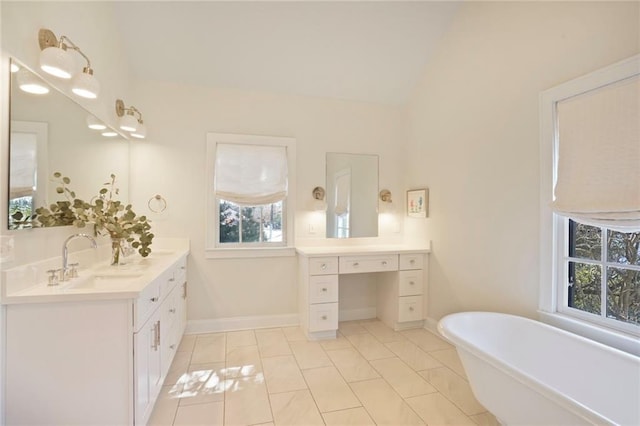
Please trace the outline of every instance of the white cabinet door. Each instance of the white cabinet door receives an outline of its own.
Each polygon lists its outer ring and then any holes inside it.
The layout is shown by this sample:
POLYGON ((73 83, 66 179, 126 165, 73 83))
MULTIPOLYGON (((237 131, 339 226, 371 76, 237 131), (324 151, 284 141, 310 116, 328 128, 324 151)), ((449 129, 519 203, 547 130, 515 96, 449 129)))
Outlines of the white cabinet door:
POLYGON ((161 379, 161 362, 160 335, 161 331, 160 314, 157 310, 134 336, 134 352, 135 356, 134 363, 135 379, 134 377, 135 395, 135 420, 136 424, 145 424, 153 408, 154 400, 162 384, 161 379))

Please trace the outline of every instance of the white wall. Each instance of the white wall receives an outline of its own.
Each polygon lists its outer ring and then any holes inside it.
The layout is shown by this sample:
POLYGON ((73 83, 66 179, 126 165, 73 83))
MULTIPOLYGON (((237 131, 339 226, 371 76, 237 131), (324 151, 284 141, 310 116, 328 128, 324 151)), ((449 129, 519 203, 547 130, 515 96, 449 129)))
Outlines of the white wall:
MULTIPOLYGON (((169 202, 166 211, 160 215, 147 212, 153 221, 154 234, 164 236, 187 236, 191 241, 191 254, 189 266, 189 319, 208 321, 234 317, 297 314, 297 293, 296 262, 294 257, 243 259, 205 259, 205 193, 207 186, 205 170, 206 132, 249 134, 294 137, 297 141, 297 191, 296 236, 300 242, 324 242, 323 215, 308 210, 312 202, 311 191, 316 186, 325 186, 325 152, 375 153, 380 155, 380 187, 389 187, 400 200, 404 185, 401 164, 404 154, 401 148, 406 137, 404 109, 320 98, 225 90, 146 81, 138 84, 135 98, 144 100, 138 106, 143 113, 150 134, 145 141, 132 144, 132 203, 146 209, 148 200, 159 193, 169 202), (310 222, 316 227, 316 234, 309 234, 310 222)), ((383 226, 379 238, 366 241, 389 241, 401 239, 394 226, 383 226)), ((376 300, 365 294, 362 300, 376 300)), ((357 299, 353 308, 359 308, 357 299)))
POLYGON ((408 235, 433 240, 433 252, 430 258, 429 317, 437 319, 448 313, 464 310, 493 310, 535 317, 538 301, 539 267, 539 131, 538 98, 540 91, 640 52, 640 15, 638 2, 615 3, 577 2, 474 2, 463 6, 441 43, 438 53, 429 64, 409 106, 408 185, 425 184, 430 187, 430 218, 425 222, 406 221, 405 226, 408 235))

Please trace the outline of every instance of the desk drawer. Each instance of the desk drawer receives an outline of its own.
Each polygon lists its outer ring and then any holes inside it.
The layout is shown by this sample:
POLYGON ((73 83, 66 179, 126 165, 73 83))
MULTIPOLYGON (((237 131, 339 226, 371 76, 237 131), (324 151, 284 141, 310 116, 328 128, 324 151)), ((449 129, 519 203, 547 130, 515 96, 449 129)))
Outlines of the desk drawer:
POLYGON ((375 272, 394 271, 398 271, 398 255, 382 255, 378 256, 341 256, 339 268, 341 274, 375 272))
POLYGON ((320 257, 316 258, 309 258, 309 275, 330 275, 338 273, 338 257, 320 257))
POLYGON ((424 259, 424 254, 400 254, 400 265, 399 270, 410 270, 423 269, 424 259))
POLYGON ((311 276, 309 279, 309 303, 313 304, 316 303, 338 302, 338 275, 321 275, 317 276, 311 276))
POLYGON ((419 295, 423 294, 423 270, 409 270, 407 271, 399 271, 399 296, 406 296, 419 295))
POLYGON ((406 296, 404 297, 400 297, 399 301, 398 322, 418 321, 423 319, 422 311, 423 301, 423 296, 406 296))
POLYGON ((338 302, 334 303, 326 303, 310 305, 309 314, 309 331, 313 332, 318 331, 334 330, 338 329, 338 302))

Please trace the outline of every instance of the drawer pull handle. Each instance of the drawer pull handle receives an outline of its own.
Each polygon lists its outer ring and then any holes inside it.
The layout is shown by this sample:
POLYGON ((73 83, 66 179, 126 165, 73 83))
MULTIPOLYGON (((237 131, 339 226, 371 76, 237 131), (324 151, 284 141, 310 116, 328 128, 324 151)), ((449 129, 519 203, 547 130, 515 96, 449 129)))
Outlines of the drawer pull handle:
POLYGON ((415 282, 414 281, 410 281, 409 284, 411 285, 415 285, 415 282))
POLYGON ((170 349, 173 349, 171 350, 175 349, 176 345, 175 344, 171 344, 173 345, 170 345, 170 349))
POLYGON ((385 266, 387 265, 387 261, 382 261, 382 265, 385 266))
POLYGON ((320 318, 323 320, 327 320, 327 316, 325 315, 324 315, 320 318))
POLYGON ((185 266, 181 266, 180 268, 181 270, 185 270, 187 268, 185 266))
POLYGON ((176 309, 174 308, 172 308, 170 309, 169 310, 170 313, 175 313, 176 311, 176 309))
POLYGON ((156 302, 158 301, 158 297, 153 297, 149 300, 152 302, 156 302))
POLYGON ((321 270, 325 270, 327 269, 327 265, 324 263, 322 264, 321 264, 320 268, 321 270))
POLYGON ((175 278, 171 278, 167 281, 172 282, 176 281, 175 280, 175 278))
POLYGON ((323 289, 322 287, 322 292, 327 292, 328 290, 325 286, 323 289))
POLYGON ((358 267, 359 265, 359 263, 358 262, 354 262, 353 265, 353 267, 358 267))
POLYGON ((409 309, 409 311, 414 311, 414 307, 412 306, 410 306, 409 309))
POLYGON ((410 259, 409 263, 412 265, 415 264, 415 259, 410 259))

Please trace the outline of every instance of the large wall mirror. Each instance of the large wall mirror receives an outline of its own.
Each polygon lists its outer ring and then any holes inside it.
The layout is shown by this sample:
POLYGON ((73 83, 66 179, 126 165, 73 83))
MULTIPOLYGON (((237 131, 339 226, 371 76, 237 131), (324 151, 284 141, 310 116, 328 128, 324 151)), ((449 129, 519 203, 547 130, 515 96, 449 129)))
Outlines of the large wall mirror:
POLYGON ((327 238, 345 238, 378 237, 378 156, 362 154, 326 153, 326 199, 327 203, 326 226, 326 232, 327 238))
POLYGON ((11 60, 10 118, 9 135, 9 229, 20 229, 33 227, 29 220, 15 221, 16 211, 28 218, 37 207, 45 206, 65 198, 56 192, 56 183, 52 181, 53 173, 59 172, 71 179, 70 187, 75 191, 76 197, 88 201, 95 196, 112 173, 116 175, 120 201, 127 202, 129 181, 129 142, 118 132, 107 127, 102 129, 101 122, 78 104, 17 61, 11 60))

